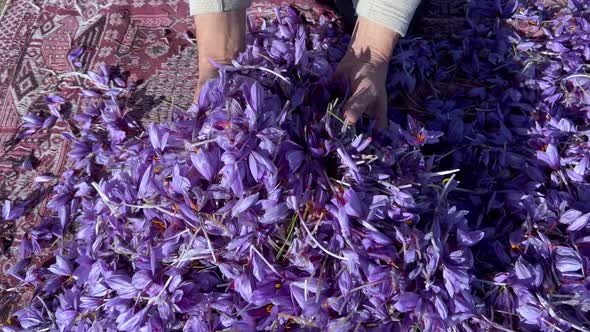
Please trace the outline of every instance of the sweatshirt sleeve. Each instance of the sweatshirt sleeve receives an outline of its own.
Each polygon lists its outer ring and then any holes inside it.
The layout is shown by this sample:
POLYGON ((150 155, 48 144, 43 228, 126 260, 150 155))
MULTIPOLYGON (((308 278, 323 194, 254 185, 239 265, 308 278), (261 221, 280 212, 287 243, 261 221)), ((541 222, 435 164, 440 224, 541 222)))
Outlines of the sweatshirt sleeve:
POLYGON ((189 0, 190 12, 191 16, 201 14, 212 13, 216 13, 234 10, 245 9, 251 5, 251 0, 189 0))
POLYGON ((416 9, 420 3, 420 0, 358 0, 357 9, 358 16, 362 16, 370 20, 385 26, 400 34, 401 36, 405 36, 416 9))

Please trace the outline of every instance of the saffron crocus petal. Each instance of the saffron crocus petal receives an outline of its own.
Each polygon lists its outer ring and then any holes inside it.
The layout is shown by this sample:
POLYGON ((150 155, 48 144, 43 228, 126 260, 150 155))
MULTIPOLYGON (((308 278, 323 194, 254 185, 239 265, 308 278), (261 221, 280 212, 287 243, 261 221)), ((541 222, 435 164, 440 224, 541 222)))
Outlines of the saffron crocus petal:
POLYGON ((13 205, 12 201, 8 200, 5 200, 3 206, 3 219, 6 220, 11 220, 11 218, 9 218, 12 210, 12 205, 13 205))
POLYGON ((402 312, 406 312, 411 311, 417 306, 419 299, 420 301, 420 297, 418 294, 411 292, 405 292, 400 294, 399 298, 395 304, 394 303, 394 308, 399 311, 402 312))
POLYGON ((578 253, 571 248, 562 246, 559 246, 555 252, 555 265, 557 270, 563 273, 572 272, 577 271, 582 269, 582 259, 578 253))
POLYGON ((123 88, 127 87, 127 83, 124 79, 117 77, 114 80, 114 81, 117 85, 118 86, 121 88, 123 88))
POLYGON ((338 284, 339 288, 343 295, 348 295, 351 290, 352 286, 352 280, 351 275, 348 271, 344 270, 341 274, 338 280, 338 284))
POLYGON ((300 64, 305 65, 307 64, 307 53, 305 48, 305 44, 306 40, 303 36, 296 38, 295 47, 295 64, 298 65, 300 64))
POLYGON ((519 257, 514 266, 514 271, 517 278, 524 281, 528 280, 532 280, 535 274, 534 268, 525 260, 521 257, 519 257))
POLYGON ((270 175, 274 175, 277 173, 277 169, 273 162, 262 154, 255 151, 252 151, 249 157, 249 166, 253 177, 258 180, 262 179, 266 172, 270 175))
POLYGON ((126 136, 126 132, 114 126, 107 126, 108 133, 110 138, 114 145, 115 144, 119 144, 121 143, 125 140, 126 136))
POLYGON ((301 166, 305 160, 305 154, 300 150, 291 150, 286 153, 286 156, 289 166, 291 172, 296 172, 301 166))
POLYGON ((76 47, 69 52, 67 56, 68 61, 72 62, 82 56, 84 52, 84 47, 76 47))
POLYGON ((436 309, 441 317, 441 318, 446 319, 448 315, 448 311, 447 306, 442 299, 438 296, 436 296, 434 300, 434 304, 436 309))
POLYGON ((24 207, 20 206, 19 204, 15 205, 14 204, 13 202, 9 200, 5 200, 2 209, 2 216, 4 221, 16 220, 17 219, 21 217, 24 213, 24 207))
POLYGON ((200 317, 195 316, 191 316, 186 322, 183 329, 183 332, 207 332, 209 331, 209 327, 207 323, 200 317))
POLYGON ((217 174, 219 165, 219 155, 216 149, 207 150, 205 149, 201 149, 197 152, 191 154, 191 160, 193 165, 198 172, 208 181, 212 182, 217 174))
POLYGON ((365 209, 362 201, 360 196, 354 191, 349 189, 344 192, 344 197, 346 201, 345 208, 348 215, 358 218, 362 218, 365 214, 365 209))
POLYGON ((259 112, 262 110, 262 106, 264 101, 264 90, 262 86, 257 82, 256 82, 251 86, 250 93, 250 98, 248 102, 250 106, 255 112, 259 112))
POLYGON ((29 266, 31 262, 31 258, 21 258, 7 271, 7 275, 9 275, 15 278, 20 281, 26 281, 26 277, 27 269, 29 266))
POLYGON ((141 199, 146 198, 150 191, 150 183, 152 180, 153 173, 152 172, 152 165, 149 165, 145 171, 144 171, 138 190, 137 196, 141 199))
POLYGON ((54 274, 61 276, 69 277, 73 274, 74 270, 74 269, 71 263, 66 259, 61 256, 56 256, 56 263, 51 265, 48 269, 48 270, 54 274))
POLYGON ((378 244, 384 245, 388 245, 392 243, 392 241, 389 237, 382 233, 377 231, 368 231, 367 234, 367 238, 371 239, 373 241, 378 244))
POLYGON ((34 178, 34 182, 39 183, 46 183, 54 180, 56 178, 52 175, 47 174, 45 175, 40 175, 34 178))
POLYGON ((344 165, 350 169, 354 174, 358 174, 359 170, 357 165, 356 164, 347 152, 345 152, 342 148, 338 148, 337 151, 344 165))
POLYGON ((45 118, 45 119, 42 124, 42 128, 45 129, 47 129, 53 126, 56 122, 58 118, 58 117, 52 115, 45 118))
POLYGON ((248 273, 244 272, 237 277, 233 282, 234 288, 242 297, 245 301, 252 302, 253 283, 252 278, 248 273))
POLYGON ((27 113, 20 118, 25 122, 38 127, 42 125, 44 121, 44 119, 40 116, 34 113, 27 113))
POLYGON ((273 207, 268 208, 263 216, 260 220, 261 223, 266 224, 270 224, 279 222, 285 219, 289 215, 290 211, 286 203, 281 203, 271 206, 273 207))
POLYGON ((55 313, 55 317, 56 323, 59 327, 61 331, 69 330, 68 329, 68 328, 76 318, 79 314, 74 310, 65 310, 61 308, 58 308, 55 313))
POLYGON ((131 283, 136 289, 141 290, 145 289, 153 280, 149 272, 144 270, 142 270, 137 272, 133 275, 131 283))
POLYGON ((149 126, 149 136, 152 147, 157 151, 161 149, 161 142, 160 144, 161 139, 160 134, 161 136, 160 131, 157 124, 153 123, 149 126))
POLYGON ((172 185, 172 189, 178 193, 182 193, 186 191, 191 185, 190 181, 185 177, 181 175, 180 174, 180 170, 178 165, 175 165, 174 168, 173 172, 172 185))
POLYGON ((54 104, 50 104, 48 107, 50 111, 51 115, 52 115, 60 119, 62 119, 61 108, 59 105, 54 104))
POLYGON ((93 98, 103 97, 102 96, 102 94, 96 91, 89 89, 83 89, 82 91, 82 95, 86 97, 93 98))
MULTIPOLYGON (((18 311, 15 315, 18 319, 22 327, 26 329, 30 329, 35 330, 33 329, 43 324, 47 323, 47 319, 44 316, 39 309, 31 306, 31 307, 26 308, 18 311)), ((20 330, 14 329, 15 332, 20 330)))
POLYGON ((249 196, 245 197, 241 199, 236 203, 232 209, 232 217, 236 217, 251 207, 256 203, 258 202, 259 193, 256 193, 249 196))
POLYGON ((108 86, 108 78, 105 77, 100 75, 93 71, 88 71, 87 74, 90 79, 91 80, 100 85, 106 86, 107 84, 108 86))
POLYGON ((561 215, 560 220, 559 218, 560 223, 561 223, 569 225, 576 221, 581 215, 582 217, 582 212, 574 209, 570 209, 561 215))
POLYGON ((45 99, 46 102, 52 104, 61 104, 65 102, 65 99, 61 96, 57 94, 50 94, 52 95, 48 95, 45 99))
POLYGON ((133 286, 131 282, 131 278, 127 275, 122 273, 113 273, 107 277, 105 281, 110 288, 116 291, 121 298, 126 299, 130 299, 134 297, 137 293, 137 289, 133 286))
POLYGON ((143 321, 148 308, 144 308, 126 319, 120 322, 117 326, 118 330, 123 331, 139 331, 139 326, 140 328, 143 321))
POLYGON ((588 213, 578 217, 572 222, 568 225, 567 230, 571 232, 575 232, 580 230, 585 227, 586 227, 590 219, 590 213, 588 213))
POLYGON ((483 239, 484 235, 485 235, 483 231, 472 231, 470 232, 459 229, 457 230, 457 235, 459 240, 461 244, 469 246, 475 245, 476 244, 483 239))
POLYGON ((582 175, 582 176, 586 174, 586 170, 587 170, 590 163, 590 157, 586 156, 585 155, 575 167, 574 170, 577 174, 582 175))
POLYGON ((549 144, 546 149, 546 151, 538 151, 537 154, 537 158, 542 161, 553 170, 557 170, 560 168, 561 164, 559 152, 556 146, 552 144, 549 144))

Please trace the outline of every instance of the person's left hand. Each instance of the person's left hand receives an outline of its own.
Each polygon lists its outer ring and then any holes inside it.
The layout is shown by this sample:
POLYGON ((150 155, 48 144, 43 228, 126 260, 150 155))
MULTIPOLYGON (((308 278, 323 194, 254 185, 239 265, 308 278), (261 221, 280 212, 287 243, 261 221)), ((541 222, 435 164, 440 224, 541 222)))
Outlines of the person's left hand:
POLYGON ((199 69, 197 87, 194 96, 194 103, 198 103, 200 92, 205 83, 210 79, 214 79, 218 77, 218 70, 211 63, 207 61, 199 64, 199 69))
POLYGON ((194 103, 198 102, 199 94, 206 81, 218 77, 218 70, 211 64, 210 59, 220 64, 228 64, 245 48, 246 18, 246 10, 234 10, 226 12, 202 14, 194 16, 195 21, 199 71, 199 77, 197 86, 194 97, 194 103))

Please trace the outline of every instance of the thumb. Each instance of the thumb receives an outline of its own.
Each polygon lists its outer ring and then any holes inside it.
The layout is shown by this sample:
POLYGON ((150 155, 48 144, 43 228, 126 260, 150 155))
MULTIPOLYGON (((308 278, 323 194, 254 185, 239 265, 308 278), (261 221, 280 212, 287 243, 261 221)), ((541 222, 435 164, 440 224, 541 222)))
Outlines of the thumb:
POLYGON ((366 90, 362 90, 354 93, 345 104, 343 108, 344 118, 351 124, 356 124, 358 120, 363 114, 366 110, 367 104, 366 90))

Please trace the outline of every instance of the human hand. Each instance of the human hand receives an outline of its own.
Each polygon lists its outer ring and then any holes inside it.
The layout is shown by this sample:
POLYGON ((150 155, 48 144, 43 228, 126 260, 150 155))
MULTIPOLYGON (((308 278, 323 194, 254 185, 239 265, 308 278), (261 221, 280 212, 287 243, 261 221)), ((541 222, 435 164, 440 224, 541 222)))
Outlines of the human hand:
POLYGON ((387 62, 376 62, 369 59, 368 55, 356 54, 350 49, 337 67, 335 74, 337 78, 344 80, 348 83, 351 90, 351 96, 345 104, 343 109, 345 118, 350 124, 356 124, 359 119, 365 114, 375 120, 377 127, 382 128, 387 126, 387 95, 385 87, 388 67, 387 62))
MULTIPOLYGON (((205 63, 201 63, 199 60, 199 71, 198 75, 199 75, 196 89, 194 95, 193 102, 198 103, 200 93, 203 87, 208 80, 218 78, 218 69, 215 67, 208 61, 205 63)), ((225 64, 227 63, 221 60, 221 64, 225 64)))
POLYGON ((350 124, 354 124, 365 114, 373 118, 379 128, 387 127, 387 103, 386 82, 389 60, 394 47, 399 35, 393 31, 363 17, 359 17, 351 43, 344 57, 338 65, 335 73, 336 77, 347 81, 351 89, 351 96, 345 104, 343 109, 345 118, 350 124))
POLYGON ((198 57, 199 73, 198 83, 194 97, 194 102, 198 102, 198 97, 201 89, 207 80, 218 77, 217 69, 212 65, 210 59, 220 64, 229 64, 245 46, 246 18, 246 10, 236 10, 226 12, 202 14, 194 16, 195 22, 198 57))

